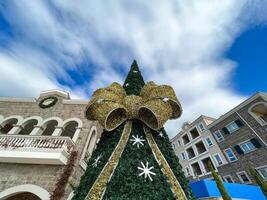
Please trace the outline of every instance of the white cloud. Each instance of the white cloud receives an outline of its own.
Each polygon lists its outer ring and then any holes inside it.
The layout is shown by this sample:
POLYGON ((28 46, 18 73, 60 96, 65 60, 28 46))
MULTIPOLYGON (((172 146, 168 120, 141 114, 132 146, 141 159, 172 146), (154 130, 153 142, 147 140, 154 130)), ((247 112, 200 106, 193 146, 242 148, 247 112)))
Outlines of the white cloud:
MULTIPOLYGON (((62 87, 71 91, 72 96, 84 98, 94 90, 115 81, 122 82, 132 60, 136 57, 144 76, 145 80, 154 80, 155 82, 173 85, 183 106, 184 113, 181 119, 167 123, 167 128, 171 137, 179 131, 182 121, 193 120, 201 114, 217 117, 236 105, 245 98, 232 90, 231 75, 235 69, 236 64, 224 58, 224 53, 230 46, 238 35, 251 24, 267 22, 267 18, 262 9, 266 4, 262 3, 260 8, 249 1, 236 1, 232 0, 218 1, 207 0, 201 1, 196 0, 162 1, 145 2, 141 1, 118 1, 114 2, 90 1, 71 1, 59 0, 48 3, 26 0, 28 1, 10 1, 1 7, 1 11, 14 30, 15 36, 7 48, 0 50, 0 94, 5 95, 22 96, 33 95, 37 96, 40 90, 56 87, 62 87), (74 70, 83 77, 91 76, 91 79, 79 86, 75 85, 75 79, 69 76, 66 70, 74 70), (71 86, 62 86, 58 79, 64 79, 71 86)), ((256 1, 261 4, 261 0, 256 1)))

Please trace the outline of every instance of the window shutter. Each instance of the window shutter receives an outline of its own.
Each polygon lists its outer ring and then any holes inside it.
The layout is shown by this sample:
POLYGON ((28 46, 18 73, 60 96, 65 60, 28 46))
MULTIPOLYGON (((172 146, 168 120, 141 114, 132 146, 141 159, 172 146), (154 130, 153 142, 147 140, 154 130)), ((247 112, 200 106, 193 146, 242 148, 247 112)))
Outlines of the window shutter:
POLYGON ((226 134, 230 134, 230 133, 226 127, 225 127, 221 129, 223 130, 222 131, 226 134))
POLYGON ((243 122, 239 119, 238 119, 234 122, 236 123, 238 127, 242 127, 243 126, 243 122))
POLYGON ((253 138, 250 140, 253 145, 257 148, 258 148, 262 147, 261 143, 255 138, 253 138))
POLYGON ((245 154, 244 153, 240 146, 238 145, 237 145, 234 147, 236 151, 239 155, 245 154))

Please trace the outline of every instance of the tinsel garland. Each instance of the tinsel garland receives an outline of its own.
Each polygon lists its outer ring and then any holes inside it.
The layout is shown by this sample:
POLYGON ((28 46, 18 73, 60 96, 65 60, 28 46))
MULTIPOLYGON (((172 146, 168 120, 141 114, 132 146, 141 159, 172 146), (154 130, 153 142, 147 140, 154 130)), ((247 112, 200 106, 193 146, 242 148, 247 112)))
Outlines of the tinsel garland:
POLYGON ((89 192, 86 198, 88 200, 99 200, 103 194, 103 192, 109 180, 117 165, 123 151, 127 143, 131 130, 132 123, 131 122, 127 122, 125 125, 121 138, 117 146, 113 152, 109 160, 101 172, 99 176, 89 192))
POLYGON ((168 179, 175 197, 178 200, 185 200, 187 199, 183 190, 170 167, 168 163, 161 152, 154 140, 152 135, 150 129, 149 129, 145 127, 144 130, 148 143, 150 146, 157 161, 160 166, 162 171, 164 174, 168 179))

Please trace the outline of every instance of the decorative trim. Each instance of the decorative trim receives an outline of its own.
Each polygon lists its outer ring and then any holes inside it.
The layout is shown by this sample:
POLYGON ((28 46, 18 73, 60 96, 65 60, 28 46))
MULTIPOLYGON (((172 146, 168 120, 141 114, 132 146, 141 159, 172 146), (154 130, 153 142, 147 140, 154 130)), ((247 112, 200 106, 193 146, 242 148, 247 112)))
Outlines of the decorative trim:
POLYGON ((146 128, 144 128, 145 135, 149 145, 151 148, 155 158, 161 168, 161 170, 163 173, 167 178, 171 186, 171 189, 176 199, 182 200, 186 200, 187 199, 185 194, 182 188, 174 174, 168 163, 158 147, 151 133, 150 129, 146 128))
POLYGON ((100 173, 98 177, 88 193, 85 199, 88 200, 100 200, 103 196, 108 182, 111 178, 116 168, 120 158, 123 152, 129 138, 130 132, 131 134, 132 123, 133 122, 129 121, 125 124, 124 129, 121 138, 115 149, 112 153, 108 161, 100 173))
POLYGON ((82 153, 82 155, 80 161, 80 165, 85 171, 87 167, 87 164, 85 160, 84 159, 86 152, 86 150, 87 152, 90 145, 92 139, 93 139, 95 133, 96 140, 95 138, 95 141, 93 143, 94 146, 91 148, 93 149, 90 156, 91 157, 93 151, 96 144, 98 134, 96 126, 92 126, 90 130, 89 134, 84 147, 82 153))
POLYGON ((44 98, 40 101, 39 106, 39 107, 43 109, 48 108, 53 106, 57 103, 58 99, 58 98, 53 96, 49 96, 49 97, 44 98), (43 102, 44 102, 49 99, 53 99, 53 100, 50 104, 46 105, 43 104, 43 102))
POLYGON ((88 100, 74 99, 63 99, 62 103, 64 104, 73 105, 87 105, 88 104, 88 100))
POLYGON ((11 97, 0 97, 0 102, 27 102, 32 103, 36 102, 36 99, 34 98, 25 98, 11 97))
POLYGON ((48 96, 48 95, 50 96, 55 94, 61 96, 65 98, 70 98, 69 95, 69 93, 65 91, 58 89, 50 89, 52 90, 47 90, 41 91, 40 96, 40 97, 44 96, 48 96))

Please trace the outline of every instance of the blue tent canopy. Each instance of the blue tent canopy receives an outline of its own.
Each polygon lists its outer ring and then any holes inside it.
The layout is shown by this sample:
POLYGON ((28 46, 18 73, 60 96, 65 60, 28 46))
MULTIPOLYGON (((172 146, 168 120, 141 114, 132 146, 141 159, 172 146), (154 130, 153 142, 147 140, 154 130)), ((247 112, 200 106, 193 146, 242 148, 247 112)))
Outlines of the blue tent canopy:
MULTIPOLYGON (((260 188, 258 186, 241 184, 233 183, 224 183, 224 185, 227 191, 232 198, 250 200, 266 200, 266 199, 260 188)), ((191 189, 192 187, 193 192, 197 198, 217 197, 221 197, 220 191, 219 190, 216 185, 216 182, 212 180, 211 180, 206 179, 202 180, 190 183, 191 189)))

